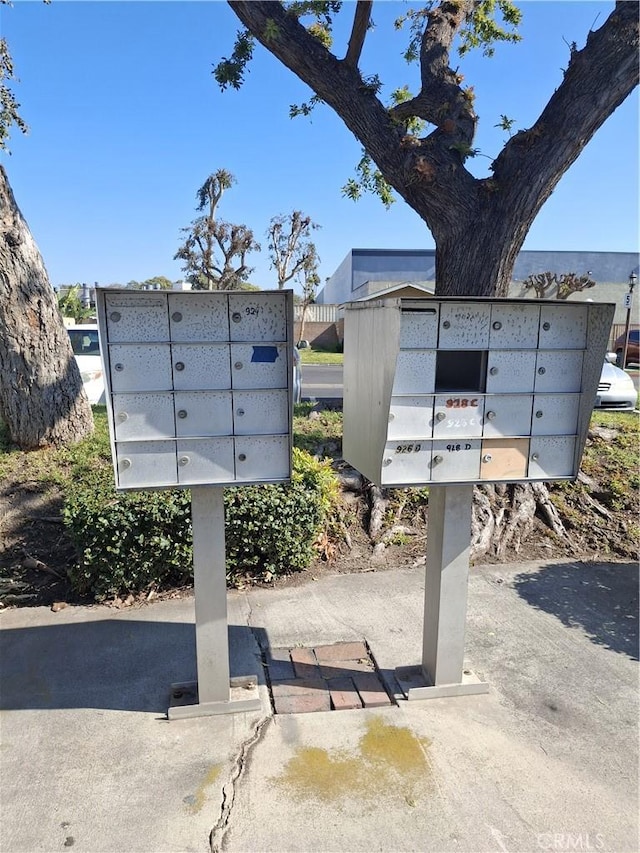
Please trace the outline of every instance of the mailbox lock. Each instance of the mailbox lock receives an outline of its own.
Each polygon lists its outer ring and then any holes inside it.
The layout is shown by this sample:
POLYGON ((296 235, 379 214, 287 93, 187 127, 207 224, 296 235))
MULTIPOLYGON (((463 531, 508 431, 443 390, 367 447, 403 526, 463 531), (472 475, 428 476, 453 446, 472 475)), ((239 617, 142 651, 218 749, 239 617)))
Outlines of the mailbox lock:
POLYGON ((450 325, 450 321, 446 320, 444 320, 442 325, 444 329, 449 329, 451 324, 450 325))
POLYGON ((114 367, 116 371, 120 371, 124 370, 124 365, 121 363, 116 363, 114 367))
POLYGON ((531 460, 534 461, 538 461, 539 457, 539 455, 538 453, 535 453, 531 454, 531 460))
POLYGON ((543 417, 543 411, 541 410, 537 410, 535 414, 535 417, 539 419, 543 417))
POLYGON ((245 412, 245 410, 241 408, 237 409, 237 415, 241 417, 244 416, 245 412))
POLYGON ((438 412, 436 415, 436 420, 438 421, 442 421, 446 419, 446 414, 443 412, 438 412))
POLYGON ((182 313, 178 311, 177 311, 172 314, 172 319, 174 322, 178 322, 182 321, 183 317, 182 313))
POLYGON ((482 461, 486 463, 488 463, 492 461, 492 457, 491 454, 485 454, 482 461))
POLYGON ((124 457, 121 461, 121 468, 126 470, 126 469, 130 468, 132 464, 130 459, 124 457))
POLYGON ((242 453, 241 452, 238 456, 238 460, 242 462, 246 461, 246 454, 242 453))
POLYGON ((120 312, 115 311, 110 314, 110 317, 111 321, 116 322, 120 321, 121 317, 121 316, 120 312))
POLYGON ((491 420, 495 419, 496 415, 497 414, 493 411, 488 411, 486 414, 486 416, 487 420, 491 420))
POLYGON ((546 331, 547 331, 551 328, 551 324, 548 322, 544 322, 542 328, 546 331))
POLYGON ((235 369, 239 370, 243 368, 243 363, 239 361, 237 362, 235 362, 234 367, 235 369))
POLYGON ((493 323, 493 329, 496 330, 500 330, 502 327, 502 323, 499 321, 497 321, 493 323))
POLYGON ((494 366, 495 367, 491 367, 489 371, 490 375, 497 375, 499 371, 498 372, 498 368, 494 366))
POLYGON ((181 466, 186 466, 189 462, 190 460, 188 456, 183 456, 179 458, 178 463, 181 466))
POLYGON ((544 375, 546 372, 546 368, 544 367, 540 367, 538 370, 538 374, 540 375, 544 375))
POLYGON ((119 422, 123 422, 127 420, 129 415, 125 412, 121 412, 117 414, 117 418, 119 422))
POLYGON ((388 457, 383 460, 383 466, 386 467, 392 464, 392 459, 388 457))
POLYGON ((443 456, 441 455, 435 455, 433 458, 433 464, 439 464, 443 462, 443 456))
POLYGON ((176 362, 175 367, 175 369, 178 371, 183 371, 185 366, 184 363, 179 361, 180 362, 176 362))
POLYGON ((395 415, 392 413, 390 413, 389 416, 388 421, 391 422, 395 419, 395 415))
POLYGON ((182 409, 178 411, 177 414, 180 419, 185 419, 187 416, 187 411, 183 409, 182 409))
POLYGON ((242 317, 241 316, 240 312, 235 312, 232 314, 232 318, 233 322, 237 323, 241 322, 242 317))

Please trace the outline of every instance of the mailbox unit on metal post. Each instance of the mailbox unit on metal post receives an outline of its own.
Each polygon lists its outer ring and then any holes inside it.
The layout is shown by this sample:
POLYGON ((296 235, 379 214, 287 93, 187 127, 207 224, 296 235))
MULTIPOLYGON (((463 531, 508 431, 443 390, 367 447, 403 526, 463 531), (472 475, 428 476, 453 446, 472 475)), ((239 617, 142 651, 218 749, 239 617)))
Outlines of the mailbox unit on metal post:
POLYGON ((255 677, 230 680, 227 627, 223 486, 290 481, 291 470, 293 308, 291 291, 151 292, 99 288, 96 296, 115 483, 117 490, 191 488, 192 506, 198 683, 174 685, 169 718, 252 710, 260 707, 255 677))
POLYGON ((345 309, 345 325, 343 458, 381 487, 430 486, 423 658, 421 667, 399 670, 398 676, 410 699, 485 691, 487 687, 463 667, 472 492, 475 483, 549 481, 577 477, 615 308, 609 304, 473 298, 435 298, 382 300, 348 304, 345 309))

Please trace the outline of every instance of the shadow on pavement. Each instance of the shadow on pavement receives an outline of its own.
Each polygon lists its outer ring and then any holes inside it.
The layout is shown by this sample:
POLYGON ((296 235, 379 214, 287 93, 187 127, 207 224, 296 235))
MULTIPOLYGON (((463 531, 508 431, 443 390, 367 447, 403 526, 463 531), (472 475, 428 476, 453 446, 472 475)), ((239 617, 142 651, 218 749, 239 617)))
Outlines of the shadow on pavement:
POLYGON ((547 565, 532 573, 522 573, 514 576, 513 585, 520 596, 534 607, 554 615, 567 626, 582 628, 591 641, 612 650, 626 655, 635 660, 639 659, 638 613, 638 565, 633 563, 575 563, 547 565))

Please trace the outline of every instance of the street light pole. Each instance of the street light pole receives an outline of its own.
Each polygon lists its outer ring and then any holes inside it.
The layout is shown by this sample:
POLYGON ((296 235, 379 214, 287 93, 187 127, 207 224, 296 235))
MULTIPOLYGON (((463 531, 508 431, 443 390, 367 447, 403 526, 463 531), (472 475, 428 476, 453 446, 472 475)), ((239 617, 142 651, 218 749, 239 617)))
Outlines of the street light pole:
POLYGON ((629 334, 633 297, 633 292, 637 278, 636 274, 633 271, 629 276, 629 290, 625 297, 625 302, 627 310, 622 358, 622 362, 620 366, 623 371, 626 367, 629 334))

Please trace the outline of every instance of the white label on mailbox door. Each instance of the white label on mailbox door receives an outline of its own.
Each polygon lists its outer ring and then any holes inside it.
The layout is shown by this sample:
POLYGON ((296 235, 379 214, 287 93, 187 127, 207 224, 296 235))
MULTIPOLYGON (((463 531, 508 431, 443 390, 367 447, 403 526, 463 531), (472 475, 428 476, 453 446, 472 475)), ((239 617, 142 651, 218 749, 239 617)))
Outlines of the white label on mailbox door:
POLYGON ((437 348, 439 315, 437 306, 423 311, 401 311, 400 349, 433 349, 437 348))
POLYGON ((580 392, 582 384, 583 350, 571 350, 565 351, 555 350, 553 351, 538 351, 537 358, 535 385, 535 391, 562 392, 580 392))
POLYGON ((485 397, 483 437, 519 436, 529 436, 531 431, 532 396, 522 395, 493 395, 485 397))
POLYGON ((540 311, 539 305, 515 305, 493 304, 491 308, 490 349, 537 349, 540 311))
POLYGON ((474 396, 470 394, 452 395, 435 396, 433 424, 433 438, 481 437, 482 433, 482 420, 484 409, 484 398, 479 395, 474 396))
POLYGON ((122 442, 116 445, 116 465, 118 484, 121 488, 155 487, 177 485, 176 449, 174 441, 122 442))
POLYGON ((418 441, 406 440, 404 441, 388 441, 385 447, 382 465, 381 482, 382 486, 403 485, 417 485, 426 483, 430 480, 429 465, 431 458, 431 441, 418 441))
POLYGON ((449 441, 434 441, 432 448, 431 471, 431 479, 436 482, 447 482, 478 481, 480 471, 481 445, 480 439, 453 439, 449 441))
POLYGON ((486 393, 496 393, 503 392, 512 393, 533 391, 535 379, 536 357, 536 351, 519 351, 500 350, 489 352, 488 357, 486 385, 486 393))
POLYGON ((489 337, 491 304, 472 305, 468 303, 442 303, 440 313, 439 348, 444 349, 488 349, 489 337))
POLYGON ((164 390, 172 390, 171 355, 169 344, 116 344, 109 347, 110 373, 110 384, 112 393, 137 392, 164 390))
POLYGON ((203 341, 229 341, 228 299, 226 293, 206 293, 169 294, 169 315, 171 335, 171 340, 188 342, 203 341))
POLYGON ((588 305, 574 304, 565 305, 542 305, 541 310, 539 340, 539 349, 583 349, 586 345, 587 316, 588 305))
POLYGON ((248 391, 233 391, 233 412, 234 434, 239 435, 257 435, 264 434, 268 435, 289 434, 289 398, 287 390, 248 391))
POLYGON ((229 294, 230 337, 231 341, 278 341, 283 342, 287 340, 286 303, 284 294, 275 296, 271 294, 263 295, 253 293, 251 294, 229 294))
POLYGON ((176 435, 181 436, 221 436, 233 434, 232 399, 230 391, 203 391, 199 392, 175 392, 175 415, 176 435))
POLYGON ((290 452, 288 436, 247 436, 235 438, 236 481, 282 480, 290 477, 290 452))
POLYGON ((288 388, 288 359, 287 346, 283 344, 278 345, 277 344, 231 344, 231 360, 232 388, 245 390, 252 389, 288 388))
POLYGON ((536 394, 533 401, 532 435, 568 435, 577 433, 577 428, 580 398, 579 394, 536 394))
POLYGON ((178 480, 181 485, 228 483, 235 481, 233 450, 233 438, 223 437, 219 438, 187 439, 177 441, 177 460, 178 480))
POLYGON ((173 372, 173 383, 176 390, 206 390, 229 389, 231 385, 230 358, 230 350, 228 345, 214 343, 209 345, 197 344, 172 344, 171 349, 173 372))
POLYGON ((105 306, 108 338, 109 342, 142 342, 165 341, 169 339, 169 323, 166 296, 162 294, 136 293, 123 294, 122 293, 105 294, 105 306))
POLYGON ((116 441, 167 438, 172 438, 175 433, 173 398, 172 393, 154 393, 144 394, 113 394, 113 415, 116 441))
POLYGON ((394 396, 403 395, 432 394, 435 389, 435 376, 436 352, 427 350, 401 350, 397 355, 395 375, 392 392, 394 396))
POLYGON ((551 479, 555 477, 568 477, 576 475, 575 464, 575 436, 551 436, 547 437, 532 437, 530 443, 530 451, 528 473, 529 479, 551 479))
POLYGON ((417 439, 432 438, 433 398, 429 396, 412 396, 410 397, 393 397, 391 401, 387 436, 389 440, 410 438, 417 439))

